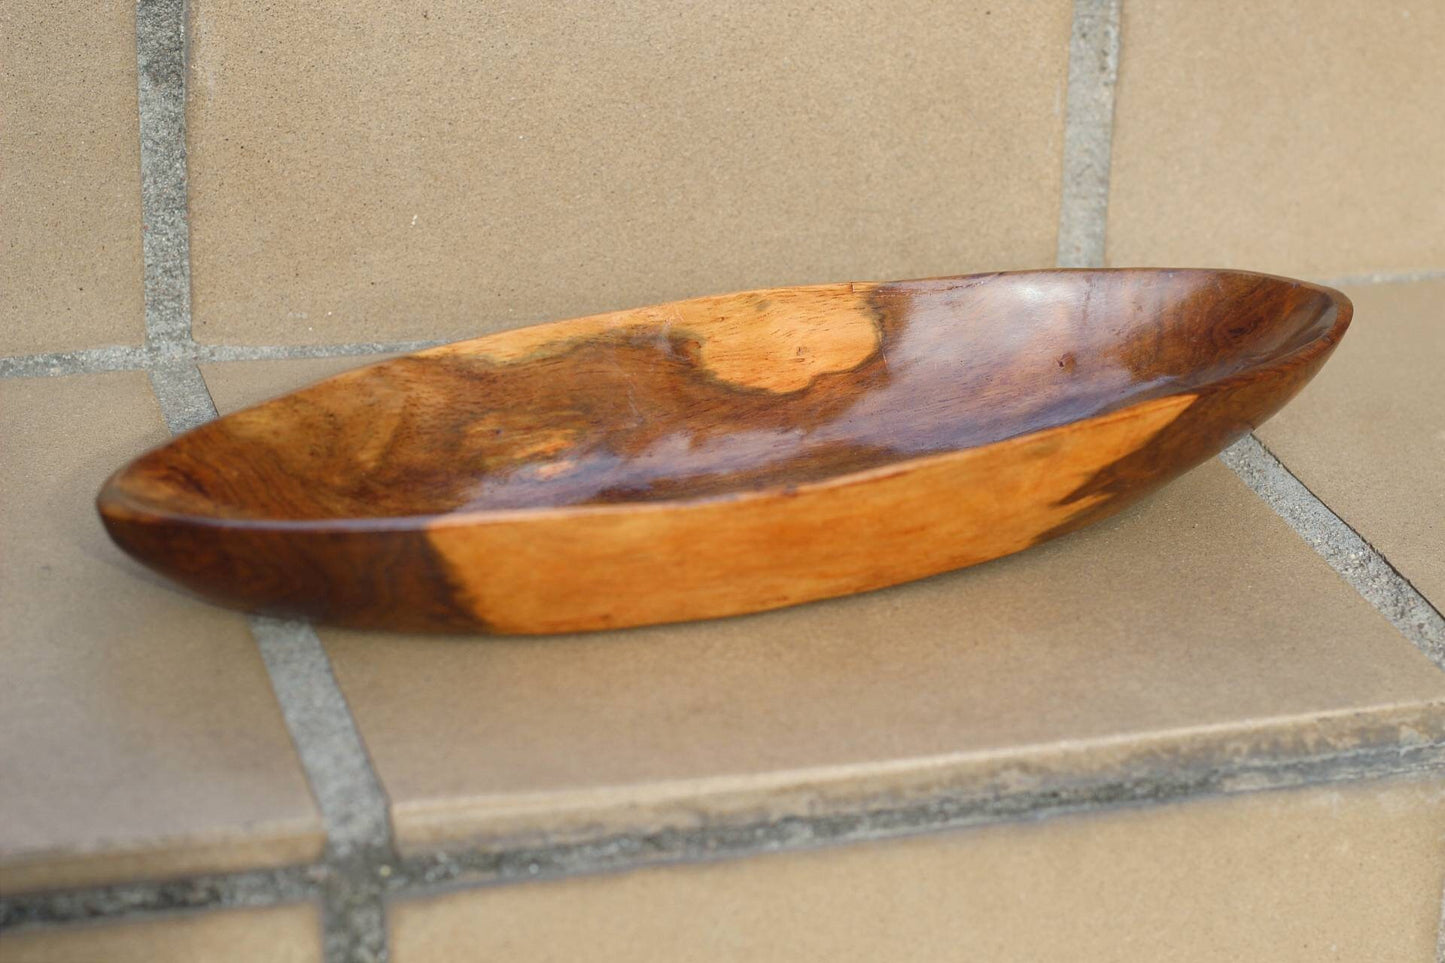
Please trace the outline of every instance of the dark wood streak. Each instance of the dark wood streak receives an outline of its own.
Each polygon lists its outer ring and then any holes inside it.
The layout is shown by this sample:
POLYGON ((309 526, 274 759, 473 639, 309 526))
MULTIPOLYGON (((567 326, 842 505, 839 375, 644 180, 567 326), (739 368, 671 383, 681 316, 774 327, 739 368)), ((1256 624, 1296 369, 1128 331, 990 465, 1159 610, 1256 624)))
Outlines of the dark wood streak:
POLYGON ((1056 536, 1114 512, 1218 450, 1274 412, 1319 368, 1349 321, 1349 301, 1325 288, 1243 272, 1137 270, 1037 272, 745 293, 518 331, 384 362, 210 423, 142 457, 107 482, 98 502, 109 531, 126 550, 206 596, 229 605, 359 625, 452 630, 548 631, 726 614, 859 590, 978 561, 1056 536), (930 499, 993 505, 998 495, 968 472, 1013 452, 1040 463, 1016 476, 1017 532, 929 537, 930 499), (619 578, 655 580, 568 597, 566 570, 538 575, 555 583, 555 615, 502 554, 538 551, 547 565, 616 564, 619 578), (1055 496, 1032 481, 1037 470, 1063 478, 1097 456, 1076 442, 1092 430, 1120 445, 1128 425, 1102 417, 1118 412, 1140 420, 1140 439, 1055 496), (881 543, 912 531, 918 544, 888 542, 916 559, 869 560, 866 547, 811 521, 845 512, 857 522, 899 496, 896 518, 852 525, 881 543), (642 511, 652 542, 631 529, 582 546, 594 509, 642 511), (739 557, 702 564, 687 548, 719 525, 731 534, 710 549, 739 557), (694 569, 695 587, 668 586, 668 569, 694 569), (789 521, 766 502, 800 493, 789 521), (994 450, 1002 441, 1038 435, 1038 444, 994 450))
MULTIPOLYGON (((1213 300, 1198 294, 1181 302, 1179 311, 1186 325, 1206 335, 1185 346, 1191 350, 1185 362, 1203 367, 1219 355, 1241 359, 1236 371, 1194 386, 1197 396, 1174 422, 1137 450, 1101 469, 1065 499, 1065 505, 1102 498, 1097 507, 1082 510, 1064 524, 1040 533, 1037 544, 1076 530, 1124 509, 1169 480, 1215 455, 1266 421, 1299 392, 1328 357, 1349 323, 1352 307, 1345 297, 1327 304, 1300 302, 1295 291, 1278 285, 1275 278, 1259 277, 1238 297, 1253 309, 1241 312, 1233 299, 1213 300), (1262 350, 1253 343, 1273 331, 1278 333, 1262 350)), ((1142 353, 1132 358, 1139 370, 1149 371, 1151 357, 1142 353)))
POLYGON ((105 518, 109 533, 120 546, 158 571, 210 601, 248 611, 285 617, 300 616, 324 622, 367 626, 381 624, 403 631, 487 631, 485 620, 465 607, 424 531, 285 530, 158 519, 114 511, 105 518))

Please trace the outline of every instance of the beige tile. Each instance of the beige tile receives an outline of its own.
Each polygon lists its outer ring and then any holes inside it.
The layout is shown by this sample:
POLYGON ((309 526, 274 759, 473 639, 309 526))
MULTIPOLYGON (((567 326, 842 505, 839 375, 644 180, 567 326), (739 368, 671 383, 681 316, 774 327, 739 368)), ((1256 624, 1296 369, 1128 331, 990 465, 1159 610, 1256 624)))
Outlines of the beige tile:
POLYGON ((1387 5, 1343 0, 1293 0, 1264 4, 1243 0, 1132 0, 1124 5, 1108 223, 1108 261, 1114 265, 1228 266, 1307 276, 1445 267, 1445 192, 1440 171, 1445 144, 1441 91, 1445 89, 1445 5, 1435 0, 1398 0, 1387 5))
POLYGON ((102 960, 106 963, 249 963, 321 963, 320 921, 315 907, 307 904, 248 910, 199 913, 142 922, 77 926, 60 930, 26 932, 0 938, 0 957, 8 963, 77 963, 102 960))
POLYGON ((1445 281, 1352 287, 1346 291, 1355 303, 1355 321, 1334 357, 1301 396, 1259 432, 1261 438, 1313 492, 1347 521, 1438 607, 1445 610, 1445 373, 1445 281))
POLYGON ((1071 4, 1063 0, 1010 5, 991 1, 806 4, 607 2, 588 4, 391 2, 281 4, 261 14, 241 0, 217 0, 193 6, 189 113, 195 329, 203 342, 292 342, 465 336, 535 321, 749 287, 834 280, 890 278, 1052 264, 1056 236, 1063 100, 1071 4))
POLYGON ((0 381, 0 517, 5 561, 0 570, 0 781, 0 887, 7 892, 201 871, 305 862, 320 854, 321 832, 317 815, 255 646, 241 617, 184 597, 130 562, 106 540, 91 501, 105 475, 165 434, 161 416, 142 372, 80 377, 0 381))
POLYGON ((58 0, 49 3, 0 3, 0 212, 0 356, 103 345, 141 342, 144 328, 135 23, 135 3, 130 0, 58 0))
POLYGON ((1313 963, 1320 960, 1420 963, 1432 957, 1445 869, 1445 786, 1436 781, 1353 786, 1209 800, 1182 805, 1011 825, 831 850, 462 892, 393 907, 390 914, 396 963, 442 963, 497 958, 537 961, 688 960, 1140 961, 1313 963))

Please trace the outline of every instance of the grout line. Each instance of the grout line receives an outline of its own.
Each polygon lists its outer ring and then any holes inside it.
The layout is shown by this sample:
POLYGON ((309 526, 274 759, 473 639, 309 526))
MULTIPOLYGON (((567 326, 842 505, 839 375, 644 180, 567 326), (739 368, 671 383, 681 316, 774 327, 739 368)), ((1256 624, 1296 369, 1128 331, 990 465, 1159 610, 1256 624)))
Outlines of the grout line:
POLYGON ((221 345, 202 346, 198 348, 198 360, 205 362, 223 362, 344 357, 388 353, 410 353, 449 343, 443 339, 416 340, 303 345, 258 346, 221 345))
POLYGON ((1318 498, 1252 433, 1218 456, 1358 592, 1435 663, 1445 670, 1445 618, 1374 548, 1318 498))
POLYGON ((50 377, 114 371, 145 370, 155 363, 154 352, 142 347, 109 346, 89 349, 16 356, 0 357, 0 378, 19 378, 50 377))
MULTIPOLYGON (((447 339, 414 339, 393 341, 268 345, 199 344, 183 342, 167 346, 164 350, 145 346, 104 346, 72 350, 0 357, 0 378, 51 377, 116 371, 147 370, 161 365, 187 361, 198 363, 222 363, 267 360, 360 357, 376 354, 400 354, 418 351, 450 343, 447 339)), ((1318 279, 1316 283, 1338 287, 1394 284, 1445 279, 1445 269, 1426 269, 1417 271, 1379 272, 1318 279)))
POLYGON ((90 921, 131 919, 170 913, 228 908, 256 908, 316 898, 325 869, 318 867, 290 867, 195 876, 157 882, 134 882, 53 892, 0 896, 0 932, 21 928, 42 928, 90 921))
POLYGON ((328 831, 326 861, 333 870, 324 889, 323 922, 326 961, 387 960, 388 952, 381 880, 395 860, 386 798, 320 640, 309 622, 252 616, 250 624, 328 831))
POLYGON ((771 820, 738 823, 712 822, 699 826, 527 847, 457 850, 442 848, 404 859, 390 879, 389 893, 418 898, 449 890, 622 871, 658 865, 705 862, 917 836, 945 831, 1071 815, 1089 814, 1258 792, 1437 774, 1445 769, 1445 742, 1439 741, 1363 747, 1293 760, 1229 761, 1190 766, 1173 759, 1145 774, 1127 770, 1033 789, 1005 789, 996 783, 963 790, 943 790, 926 799, 843 812, 780 816, 771 820))
POLYGON ((1435 958, 1436 963, 1445 963, 1445 893, 1442 893, 1440 916, 1437 932, 1437 938, 1435 958))
POLYGON ((1442 893, 1440 916, 1437 932, 1437 938, 1435 959, 1437 963, 1445 963, 1445 893, 1442 893))
POLYGON ((186 0, 137 0, 136 20, 143 231, 145 327, 147 347, 162 350, 191 342, 190 282, 185 107, 186 54, 185 43, 186 0))
MULTIPOLYGON (((396 862, 372 862, 365 905, 376 907, 379 928, 381 893, 394 898, 424 897, 445 889, 472 888, 546 878, 612 872, 660 864, 704 862, 919 835, 948 830, 1278 790, 1445 772, 1445 733, 1432 724, 1425 739, 1412 717, 1396 720, 1394 738, 1288 757, 1165 758, 1145 769, 1130 765, 1076 779, 1021 787, 1015 777, 963 787, 941 787, 924 798, 902 802, 885 796, 851 810, 787 815, 767 819, 709 820, 704 825, 538 845, 495 843, 431 850, 396 862)), ((349 871, 330 858, 322 865, 0 897, 0 930, 63 925, 87 920, 139 918, 162 913, 220 907, 263 906, 320 896, 325 904, 335 902, 336 874, 349 871)), ((335 951, 329 942, 327 960, 384 959, 383 955, 335 951)), ((293 648, 284 631, 287 623, 280 623, 282 650, 293 648)))
MULTIPOLYGON (((330 963, 355 960, 382 961, 388 958, 381 879, 394 859, 388 804, 321 642, 309 623, 250 616, 249 623, 301 764, 323 820, 327 839, 322 886, 324 957, 330 963)), ((199 369, 194 364, 159 367, 151 371, 151 383, 171 431, 176 435, 216 418, 218 413, 199 369)))
POLYGON ((1418 269, 1420 270, 1370 272, 1361 274, 1345 275, 1329 278, 1318 283, 1336 287, 1349 285, 1353 286, 1364 285, 1406 283, 1445 279, 1445 269, 1418 269))
MULTIPOLYGON (((117 371, 148 370, 159 366, 189 361, 195 363, 224 363, 249 361, 357 357, 379 354, 405 354, 450 343, 444 339, 414 339, 410 340, 283 345, 210 345, 185 342, 169 345, 165 349, 137 346, 106 346, 66 351, 0 357, 0 378, 51 377, 117 371)), ((1404 272, 1380 272, 1322 279, 1317 282, 1331 286, 1391 284, 1445 279, 1445 269, 1404 272)), ((1101 220, 1096 226, 1102 232, 1101 220)))
POLYGON ((328 844, 337 858, 348 858, 372 848, 388 853, 392 844, 387 802, 325 652, 313 627, 305 621, 251 616, 251 626, 328 829, 328 844))
POLYGON ((144 370, 184 363, 222 363, 250 361, 358 357, 380 354, 410 353, 448 343, 441 340, 409 340, 388 342, 364 342, 300 345, 201 345, 185 342, 163 347, 108 346, 71 351, 4 357, 0 357, 0 377, 49 377, 117 371, 144 370))
POLYGON ((180 365, 154 368, 149 374, 151 384, 169 429, 174 434, 181 434, 217 417, 217 413, 198 368, 194 365, 180 365))
POLYGON ((1068 63, 1067 102, 1063 152, 1063 167, 1056 258, 1058 267, 1102 267, 1105 262, 1105 243, 1116 86, 1119 66, 1121 0, 1075 0, 1068 63))

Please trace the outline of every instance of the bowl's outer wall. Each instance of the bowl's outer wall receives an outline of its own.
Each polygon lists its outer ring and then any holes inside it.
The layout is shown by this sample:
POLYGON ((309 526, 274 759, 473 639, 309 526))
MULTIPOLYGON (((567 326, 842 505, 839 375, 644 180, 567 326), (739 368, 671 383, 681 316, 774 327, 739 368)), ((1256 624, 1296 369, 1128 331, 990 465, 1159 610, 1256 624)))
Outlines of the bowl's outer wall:
MULTIPOLYGON (((386 524, 310 526, 172 516, 139 506, 112 482, 101 494, 102 515, 113 538, 131 554, 210 599, 235 607, 361 627, 514 633, 574 631, 729 615, 877 588, 1006 555, 1109 516, 1218 451, 1275 413, 1320 368, 1348 323, 1349 301, 1295 282, 1228 272, 1236 292, 1254 287, 1274 310, 1306 311, 1274 342, 1278 355, 1244 352, 1189 392, 1163 392, 1109 413, 1106 398, 1095 409, 1107 412, 989 444, 878 465, 834 479, 807 478, 744 495, 516 512, 496 511, 386 524), (1313 300, 1285 296, 1303 289, 1313 300)), ((1209 310, 1210 325, 1179 345, 1202 358, 1232 350, 1257 333, 1232 323, 1250 309, 1209 310)), ((1191 279, 1179 297, 1200 298, 1199 272, 1094 272, 1117 300, 1121 275, 1157 290, 1182 273, 1191 279)), ((572 337, 597 330, 584 319, 524 331, 571 326, 572 337)), ((1081 272, 1040 272, 1037 277, 1081 278, 1081 272)), ((1069 358, 1068 343, 1047 346, 1069 358)))

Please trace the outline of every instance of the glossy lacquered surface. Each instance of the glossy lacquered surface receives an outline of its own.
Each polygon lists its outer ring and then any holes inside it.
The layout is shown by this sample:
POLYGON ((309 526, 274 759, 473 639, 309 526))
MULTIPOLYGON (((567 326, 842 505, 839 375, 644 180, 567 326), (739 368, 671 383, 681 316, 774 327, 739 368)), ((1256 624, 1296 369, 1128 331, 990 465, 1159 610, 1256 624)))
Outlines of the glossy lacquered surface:
POLYGON ((362 368, 203 426, 138 459, 105 484, 98 506, 115 541, 155 568, 221 603, 360 626, 553 633, 725 615, 870 589, 998 557, 1106 516, 1217 451, 1273 413, 1319 368, 1349 322, 1350 304, 1338 291, 1245 272, 1123 270, 1036 272, 768 290, 694 300, 515 330, 362 368))

